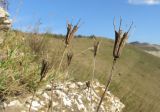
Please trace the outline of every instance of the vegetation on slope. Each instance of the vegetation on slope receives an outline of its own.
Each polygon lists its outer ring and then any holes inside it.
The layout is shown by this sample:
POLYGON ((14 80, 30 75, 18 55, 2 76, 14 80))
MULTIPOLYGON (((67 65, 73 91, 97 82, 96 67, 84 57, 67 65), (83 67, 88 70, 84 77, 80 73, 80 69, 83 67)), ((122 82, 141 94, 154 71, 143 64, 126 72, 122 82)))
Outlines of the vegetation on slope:
MULTIPOLYGON (((54 70, 56 70, 60 61, 62 53, 64 49, 64 40, 63 36, 60 36, 48 34, 32 34, 24 33, 16 31, 10 31, 6 33, 1 33, 2 40, 0 46, 0 70, 1 74, 0 81, 0 97, 4 100, 12 96, 19 95, 24 95, 33 91, 36 87, 40 77, 39 72, 40 72, 41 62, 44 59, 49 61, 50 67, 49 71, 45 80, 39 85, 42 86, 49 81, 54 77, 54 70)), ((114 73, 113 81, 110 89, 114 94, 120 98, 122 102, 126 105, 124 112, 157 112, 160 108, 159 104, 160 104, 159 94, 160 90, 160 58, 155 57, 140 50, 131 45, 127 45, 125 50, 117 64, 114 73)), ((74 44, 71 46, 73 51, 74 55, 69 71, 70 76, 68 76, 67 80, 82 81, 91 80, 93 57, 93 38, 77 38, 71 42, 74 44)), ((107 77, 106 74, 111 70, 112 59, 113 41, 108 39, 98 38, 101 42, 98 54, 96 59, 95 78, 104 83, 107 77)), ((64 58, 61 71, 66 71, 67 61, 66 63, 67 58, 64 58)), ((55 77, 61 80, 64 80, 64 76, 60 75, 60 77, 55 77)))

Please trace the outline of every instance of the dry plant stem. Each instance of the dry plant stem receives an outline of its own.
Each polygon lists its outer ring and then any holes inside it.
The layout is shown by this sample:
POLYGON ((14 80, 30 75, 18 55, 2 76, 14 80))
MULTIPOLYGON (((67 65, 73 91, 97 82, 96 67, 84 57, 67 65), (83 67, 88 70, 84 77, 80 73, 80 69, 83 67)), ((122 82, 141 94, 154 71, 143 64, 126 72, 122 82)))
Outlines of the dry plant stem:
POLYGON ((95 67, 96 57, 94 55, 93 62, 93 68, 91 81, 90 94, 91 102, 90 100, 90 105, 91 105, 90 109, 92 109, 92 97, 91 90, 95 89, 93 87, 93 83, 95 76, 95 67))
POLYGON ((114 58, 112 66, 108 80, 106 82, 105 89, 101 97, 99 104, 97 108, 97 111, 95 112, 99 112, 100 107, 105 96, 105 94, 109 87, 112 80, 113 73, 115 66, 116 62, 116 58, 115 60, 114 58))
POLYGON ((95 69, 96 57, 94 57, 93 60, 93 67, 92 76, 91 83, 93 87, 93 83, 95 76, 95 69))
POLYGON ((82 55, 81 54, 86 52, 87 51, 92 49, 94 47, 90 47, 86 49, 75 55, 76 56, 82 55))
MULTIPOLYGON (((37 90, 35 90, 32 96, 31 103, 30 102, 29 112, 31 112, 32 103, 35 96, 37 90)), ((37 87, 38 88, 40 83, 41 82, 38 82, 37 87)))
POLYGON ((52 91, 51 96, 51 102, 50 106, 51 108, 51 112, 53 112, 53 107, 52 109, 53 101, 53 81, 52 83, 52 88, 51 93, 52 91))
POLYGON ((53 100, 53 84, 56 77, 61 67, 64 57, 66 51, 68 47, 66 46, 63 52, 62 57, 60 61, 60 63, 58 67, 57 72, 56 71, 55 76, 51 83, 52 84, 51 91, 51 106, 50 109, 51 107, 51 112, 53 112, 52 104, 53 100))
MULTIPOLYGON (((99 44, 100 42, 95 39, 94 41, 93 50, 94 50, 93 54, 94 52, 93 57, 93 71, 91 81, 91 87, 89 88, 94 89, 93 84, 93 83, 95 76, 95 67, 96 57, 99 46, 99 44)), ((92 110, 92 95, 90 91, 91 103, 90 101, 91 107, 92 110)))
POLYGON ((68 47, 65 47, 64 51, 63 52, 62 57, 60 61, 60 63, 57 70, 56 74, 56 76, 59 71, 61 67, 64 57, 66 51, 68 47))

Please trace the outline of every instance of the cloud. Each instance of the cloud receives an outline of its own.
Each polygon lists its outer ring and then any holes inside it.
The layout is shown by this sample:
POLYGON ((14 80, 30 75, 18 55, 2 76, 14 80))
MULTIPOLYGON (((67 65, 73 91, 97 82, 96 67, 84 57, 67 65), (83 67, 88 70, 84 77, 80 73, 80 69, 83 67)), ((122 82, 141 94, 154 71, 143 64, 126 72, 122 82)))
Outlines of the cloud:
POLYGON ((129 5, 130 4, 139 5, 143 4, 150 5, 156 5, 160 4, 160 0, 128 0, 129 5))

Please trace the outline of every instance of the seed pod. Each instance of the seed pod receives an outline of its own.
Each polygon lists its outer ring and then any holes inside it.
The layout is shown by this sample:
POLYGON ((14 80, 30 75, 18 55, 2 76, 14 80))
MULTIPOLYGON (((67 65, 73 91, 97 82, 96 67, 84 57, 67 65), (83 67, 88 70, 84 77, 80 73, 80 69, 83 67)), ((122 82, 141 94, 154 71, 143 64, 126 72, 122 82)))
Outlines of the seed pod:
POLYGON ((47 61, 43 59, 42 61, 42 65, 40 74, 41 78, 40 76, 40 83, 44 77, 45 79, 46 74, 48 71, 49 65, 47 61))
POLYGON ((119 46, 121 40, 122 30, 118 30, 120 31, 118 33, 115 29, 115 40, 113 52, 113 57, 115 58, 119 58, 118 54, 117 54, 119 46))
POLYGON ((126 42, 128 38, 128 33, 126 31, 123 35, 122 39, 121 37, 121 42, 120 42, 117 54, 120 58, 120 56, 122 52, 123 47, 124 47, 126 42))
POLYGON ((78 30, 78 26, 76 24, 73 28, 69 37, 69 41, 71 41, 74 37, 75 32, 78 30))
POLYGON ((66 47, 67 45, 68 47, 71 41, 74 37, 75 34, 79 27, 78 28, 79 21, 72 29, 72 25, 70 24, 68 24, 67 28, 67 32, 65 40, 66 47))
POLYGON ((67 32, 65 42, 66 45, 68 45, 70 40, 69 39, 69 38, 71 34, 72 29, 72 25, 70 24, 68 24, 67 28, 67 32))
POLYGON ((73 57, 73 53, 71 52, 69 53, 67 53, 67 65, 69 66, 71 63, 73 57))
POLYGON ((94 44, 94 57, 96 57, 98 50, 100 41, 99 43, 99 41, 95 41, 94 44))
POLYGON ((126 41, 128 38, 128 34, 133 24, 133 21, 128 31, 123 34, 122 29, 121 31, 121 27, 122 19, 120 19, 120 25, 119 30, 117 33, 115 26, 115 20, 114 23, 115 37, 115 39, 113 51, 113 56, 115 60, 120 57, 120 56, 122 52, 122 50, 125 45, 126 41))

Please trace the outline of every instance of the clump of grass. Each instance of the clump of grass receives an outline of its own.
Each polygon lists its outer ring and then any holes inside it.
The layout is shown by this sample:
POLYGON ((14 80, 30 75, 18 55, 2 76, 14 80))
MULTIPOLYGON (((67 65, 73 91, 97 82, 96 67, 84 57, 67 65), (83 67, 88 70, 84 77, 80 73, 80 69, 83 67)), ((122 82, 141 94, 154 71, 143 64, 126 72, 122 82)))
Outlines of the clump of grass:
POLYGON ((44 53, 47 49, 47 39, 43 37, 40 37, 36 34, 30 34, 28 38, 27 37, 27 42, 30 48, 34 55, 39 56, 43 55, 44 53))
POLYGON ((114 25, 115 37, 115 39, 113 51, 113 62, 109 77, 106 81, 105 88, 105 89, 102 95, 99 103, 97 108, 97 112, 99 111, 100 107, 105 96, 106 91, 108 91, 109 86, 112 80, 113 73, 117 59, 121 57, 120 56, 122 52, 122 50, 125 45, 126 41, 128 38, 128 34, 133 24, 133 21, 132 24, 131 23, 130 27, 128 31, 123 33, 123 30, 122 32, 121 27, 122 19, 120 19, 120 22, 119 31, 116 30, 115 19, 113 25, 114 25))

